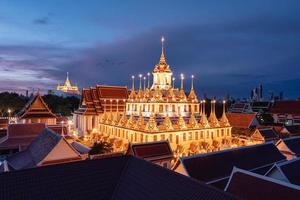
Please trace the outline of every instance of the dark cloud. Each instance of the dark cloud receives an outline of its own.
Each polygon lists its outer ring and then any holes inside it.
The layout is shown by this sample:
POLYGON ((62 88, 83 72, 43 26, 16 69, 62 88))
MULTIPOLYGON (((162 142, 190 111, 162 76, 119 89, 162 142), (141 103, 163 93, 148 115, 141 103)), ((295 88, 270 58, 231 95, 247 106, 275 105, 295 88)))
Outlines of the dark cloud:
MULTIPOLYGON (((280 19, 273 17, 260 17, 246 18, 206 25, 194 23, 155 27, 143 32, 119 38, 110 43, 101 43, 89 48, 81 49, 68 49, 61 47, 48 46, 44 47, 10 47, 0 48, 1 62, 4 62, 1 53, 24 53, 31 58, 13 61, 9 67, 21 68, 25 66, 30 69, 39 69, 42 75, 50 79, 63 81, 66 71, 70 72, 71 80, 83 87, 98 84, 130 85, 130 75, 150 72, 158 61, 160 54, 160 43, 159 39, 163 34, 167 38, 165 47, 167 60, 176 76, 183 72, 188 77, 193 73, 196 77, 196 84, 199 96, 204 94, 221 97, 229 93, 236 96, 248 96, 252 88, 261 83, 265 85, 268 89, 277 92, 283 90, 292 97, 298 97, 295 91, 298 89, 297 82, 287 80, 299 80, 299 73, 295 73, 299 67, 300 59, 300 41, 298 36, 300 31, 300 22, 296 19, 280 19)), ((48 83, 49 87, 54 87, 53 83, 48 83)), ((190 83, 187 77, 186 87, 190 83)))
POLYGON ((43 17, 41 18, 40 18, 33 20, 33 23, 39 25, 46 25, 50 24, 50 18, 48 17, 43 17))

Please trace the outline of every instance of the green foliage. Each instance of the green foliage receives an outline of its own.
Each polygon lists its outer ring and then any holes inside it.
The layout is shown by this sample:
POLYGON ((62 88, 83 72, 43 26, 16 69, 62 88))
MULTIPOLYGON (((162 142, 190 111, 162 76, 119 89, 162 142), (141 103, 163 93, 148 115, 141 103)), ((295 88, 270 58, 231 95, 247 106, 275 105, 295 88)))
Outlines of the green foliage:
POLYGON ((48 107, 52 110, 52 112, 61 114, 63 116, 70 116, 72 112, 78 108, 79 104, 80 103, 78 98, 71 96, 73 97, 63 97, 50 94, 43 96, 43 100, 47 103, 48 107))
POLYGON ((100 154, 109 153, 113 151, 113 149, 112 144, 111 144, 107 142, 95 142, 91 148, 90 153, 89 151, 89 155, 93 155, 100 154))
POLYGON ((2 92, 4 93, 0 93, 0 116, 8 116, 8 109, 12 110, 11 115, 12 116, 21 110, 29 99, 29 98, 26 97, 22 95, 20 95, 16 93, 2 92))

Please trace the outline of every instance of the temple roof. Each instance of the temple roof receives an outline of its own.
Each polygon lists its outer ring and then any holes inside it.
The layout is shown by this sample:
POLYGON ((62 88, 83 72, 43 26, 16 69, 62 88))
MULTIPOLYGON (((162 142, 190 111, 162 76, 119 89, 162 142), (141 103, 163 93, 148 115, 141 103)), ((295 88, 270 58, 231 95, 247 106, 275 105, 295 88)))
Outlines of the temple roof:
POLYGON ((300 117, 300 100, 296 100, 292 101, 275 101, 274 105, 271 108, 270 112, 274 114, 286 114, 299 115, 300 117))
POLYGON ((132 156, 120 156, 108 158, 82 161, 70 163, 54 165, 10 172, 0 174, 0 199, 30 199, 92 199, 106 199, 123 200, 127 199, 136 200, 156 200, 169 199, 178 200, 182 199, 197 200, 227 200, 236 198, 229 194, 211 187, 182 175, 173 172, 164 168, 132 156))
POLYGON ((253 199, 257 200, 274 199, 300 199, 300 187, 296 185, 291 184, 271 178, 254 173, 245 170, 234 168, 228 184, 225 191, 226 191, 242 199, 249 200, 253 200, 253 199))
POLYGON ((161 141, 159 142, 139 143, 130 143, 128 150, 127 149, 127 154, 142 158, 146 160, 153 161, 158 160, 171 159, 173 158, 173 154, 169 144, 168 141, 161 141))
POLYGON ((162 49, 160 59, 158 64, 156 64, 153 71, 154 73, 159 72, 165 72, 170 73, 172 72, 169 65, 166 63, 166 59, 164 53, 164 45, 163 47, 164 38, 162 38, 162 49))
POLYGON ((58 117, 54 114, 52 112, 42 98, 39 93, 38 93, 30 99, 24 107, 17 115, 20 119, 37 118, 56 118, 58 117))
POLYGON ((272 167, 274 163, 285 160, 285 156, 282 155, 273 143, 265 143, 265 144, 243 147, 203 154, 198 155, 194 156, 186 157, 181 158, 181 162, 185 168, 190 177, 197 179, 197 180, 207 182, 205 183, 211 182, 211 184, 221 188, 225 186, 226 181, 221 184, 219 184, 216 182, 228 179, 232 170, 234 166, 244 169, 249 170, 258 170, 263 174, 272 167))

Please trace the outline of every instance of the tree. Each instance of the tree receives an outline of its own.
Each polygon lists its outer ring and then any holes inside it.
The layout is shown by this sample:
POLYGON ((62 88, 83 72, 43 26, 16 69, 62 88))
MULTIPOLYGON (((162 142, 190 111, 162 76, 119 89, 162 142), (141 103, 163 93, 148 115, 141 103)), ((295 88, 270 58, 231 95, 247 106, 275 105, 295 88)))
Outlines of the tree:
POLYGON ((89 155, 93 155, 100 154, 109 153, 113 151, 113 149, 112 144, 111 144, 107 142, 95 142, 91 148, 90 152, 89 150, 89 155))

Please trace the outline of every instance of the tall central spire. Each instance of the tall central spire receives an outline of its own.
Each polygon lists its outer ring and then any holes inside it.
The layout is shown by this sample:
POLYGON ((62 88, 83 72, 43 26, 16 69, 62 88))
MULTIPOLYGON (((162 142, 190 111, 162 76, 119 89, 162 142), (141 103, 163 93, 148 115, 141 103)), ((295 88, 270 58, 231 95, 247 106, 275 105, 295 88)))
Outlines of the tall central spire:
POLYGON ((162 48, 160 60, 160 64, 162 64, 166 63, 164 52, 164 40, 165 40, 163 36, 161 38, 161 44, 162 48))

